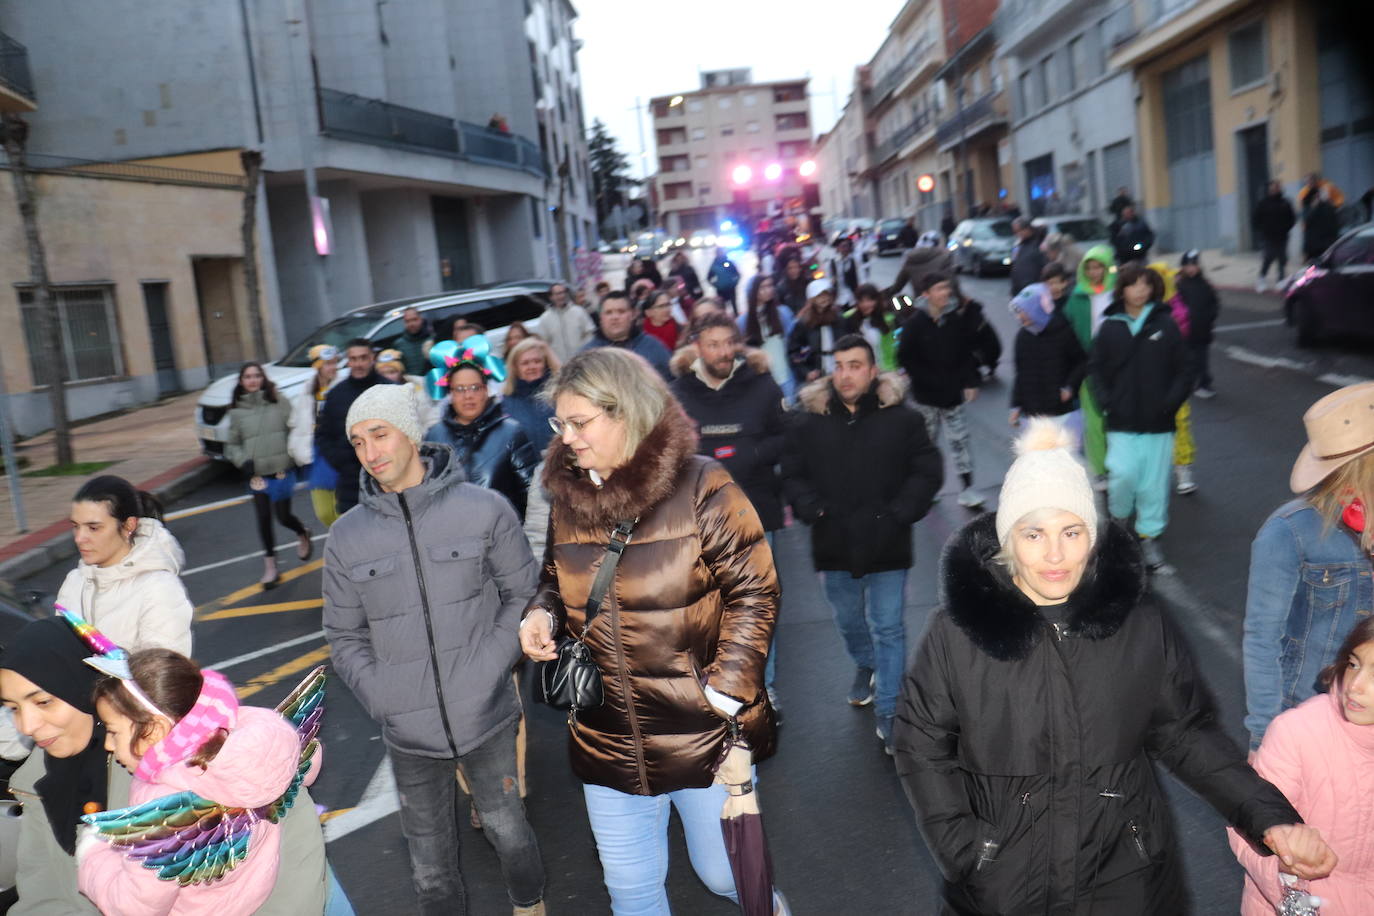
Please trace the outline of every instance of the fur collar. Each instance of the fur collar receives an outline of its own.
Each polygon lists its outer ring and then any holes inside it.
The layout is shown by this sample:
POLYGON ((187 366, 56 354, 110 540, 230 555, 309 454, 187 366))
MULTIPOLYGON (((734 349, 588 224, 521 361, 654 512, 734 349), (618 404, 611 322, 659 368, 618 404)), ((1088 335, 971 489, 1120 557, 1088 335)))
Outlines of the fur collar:
MULTIPOLYGON (((1000 549, 995 530, 995 515, 989 512, 970 522, 950 540, 941 559, 941 583, 946 613, 980 650, 1001 661, 1024 659, 1044 635, 1042 619, 1032 602, 1021 593, 995 558, 1000 549)), ((1069 636, 1097 640, 1115 634, 1142 598, 1147 583, 1141 551, 1132 534, 1114 522, 1104 527, 1084 579, 1070 598, 1063 622, 1069 636)))
MULTIPOLYGON (((798 399, 804 410, 812 413, 824 415, 830 412, 834 398, 834 393, 829 376, 824 376, 804 386, 798 394, 798 399)), ((907 392, 907 382, 904 376, 896 372, 881 373, 876 383, 876 391, 879 408, 886 408, 901 404, 907 392)))
POLYGON ((573 453, 558 436, 552 439, 545 455, 542 483, 550 493, 550 503, 567 512, 574 526, 595 528, 612 526, 621 520, 640 517, 671 494, 684 467, 697 452, 697 435, 693 426, 675 399, 669 399, 659 421, 629 460, 598 488, 584 471, 577 467, 573 453))

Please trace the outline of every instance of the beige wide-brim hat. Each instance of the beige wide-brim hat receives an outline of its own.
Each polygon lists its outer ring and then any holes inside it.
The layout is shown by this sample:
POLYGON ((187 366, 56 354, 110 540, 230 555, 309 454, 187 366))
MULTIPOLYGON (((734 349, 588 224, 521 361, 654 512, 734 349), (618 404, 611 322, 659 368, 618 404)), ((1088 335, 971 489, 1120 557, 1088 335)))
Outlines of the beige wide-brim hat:
POLYGON ((1290 488, 1296 495, 1310 490, 1343 465, 1374 450, 1374 382, 1367 382, 1343 388, 1320 399, 1307 410, 1303 418, 1309 440, 1301 451, 1290 475, 1290 488))

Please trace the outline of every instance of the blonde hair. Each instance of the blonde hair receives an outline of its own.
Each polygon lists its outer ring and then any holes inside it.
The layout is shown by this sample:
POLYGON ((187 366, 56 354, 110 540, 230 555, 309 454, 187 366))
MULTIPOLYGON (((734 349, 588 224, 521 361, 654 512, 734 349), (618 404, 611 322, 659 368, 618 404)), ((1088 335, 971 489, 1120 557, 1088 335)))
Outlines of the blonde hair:
POLYGON ((502 393, 506 395, 514 394, 517 380, 515 368, 520 357, 525 353, 538 348, 543 351, 546 369, 550 375, 556 374, 561 367, 561 363, 547 342, 538 336, 530 335, 517 343, 506 356, 507 370, 507 377, 502 386, 502 393))
POLYGON ((1360 537, 1360 547, 1366 554, 1374 552, 1374 509, 1374 452, 1369 452, 1350 460, 1331 473, 1306 494, 1307 499, 1324 519, 1323 534, 1342 522, 1342 513, 1354 497, 1358 497, 1364 505, 1368 521, 1360 537))
POLYGON ((642 357, 623 349, 612 347, 602 347, 578 353, 563 366, 545 387, 541 397, 552 406, 560 396, 567 394, 582 397, 602 410, 610 417, 623 423, 626 429, 625 450, 620 461, 628 460, 658 423, 673 398, 660 374, 642 357))

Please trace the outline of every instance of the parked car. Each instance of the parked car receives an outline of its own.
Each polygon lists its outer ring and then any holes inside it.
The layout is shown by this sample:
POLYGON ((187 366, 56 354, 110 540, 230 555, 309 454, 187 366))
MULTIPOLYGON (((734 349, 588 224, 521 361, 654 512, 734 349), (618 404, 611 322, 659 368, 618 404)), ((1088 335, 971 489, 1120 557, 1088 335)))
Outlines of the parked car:
MULTIPOLYGON (((460 317, 482 326, 494 352, 500 353, 509 324, 520 320, 528 330, 538 333, 538 320, 547 305, 551 279, 491 284, 482 288, 386 302, 357 309, 325 325, 303 339, 280 359, 264 364, 264 371, 288 400, 300 392, 311 378, 309 350, 320 343, 340 347, 350 339, 363 336, 372 341, 375 350, 390 346, 403 331, 402 314, 406 308, 416 307, 430 323, 437 341, 450 338, 454 322, 460 317)), ((221 460, 228 435, 227 411, 237 379, 237 373, 217 379, 203 391, 196 408, 196 427, 203 453, 221 460)), ((340 369, 346 373, 346 358, 340 352, 340 369)))
POLYGON ((1064 214, 1038 217, 1032 220, 1032 226, 1043 230, 1043 235, 1059 233, 1065 236, 1081 253, 1096 245, 1110 243, 1110 234, 1107 226, 1094 216, 1083 214, 1064 214))
POLYGON ((900 234, 906 222, 904 219, 884 219, 879 222, 875 230, 876 250, 878 255, 881 256, 889 252, 900 252, 904 249, 899 240, 900 234))
POLYGON ((1010 272, 1012 250, 1016 240, 1012 228, 1011 220, 1004 218, 974 218, 964 220, 957 225, 947 243, 956 272, 967 271, 981 277, 991 271, 1010 272))
POLYGON ((1374 339, 1374 223, 1365 223, 1346 232, 1312 264, 1298 271, 1288 287, 1285 298, 1285 313, 1288 324, 1295 327, 1298 346, 1312 346, 1329 336, 1344 335, 1374 339))
POLYGON ((717 242, 717 235, 712 229, 699 229, 693 230, 688 237, 688 244, 693 249, 714 247, 717 242))

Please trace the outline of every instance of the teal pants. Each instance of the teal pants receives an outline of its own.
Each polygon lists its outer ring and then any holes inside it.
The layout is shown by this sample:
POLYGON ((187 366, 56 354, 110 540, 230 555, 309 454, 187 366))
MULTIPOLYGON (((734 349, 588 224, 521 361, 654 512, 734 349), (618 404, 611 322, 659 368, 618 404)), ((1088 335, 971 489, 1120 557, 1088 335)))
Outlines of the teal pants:
POLYGON ((1153 538, 1160 536, 1167 526, 1174 438, 1174 433, 1135 433, 1108 431, 1106 462, 1108 477, 1108 507, 1112 518, 1125 521, 1134 512, 1136 516, 1135 529, 1139 536, 1153 538))

